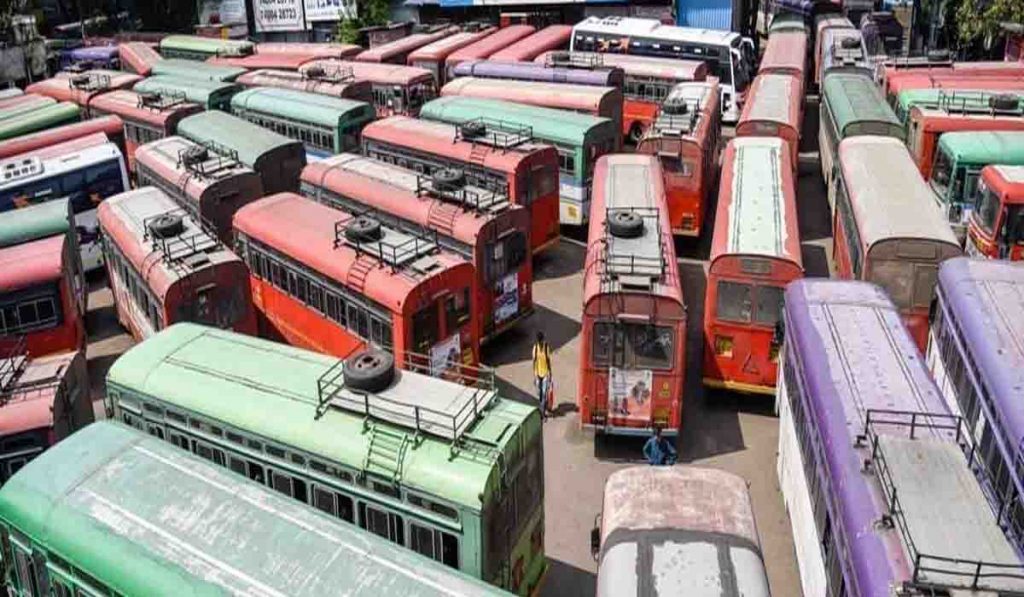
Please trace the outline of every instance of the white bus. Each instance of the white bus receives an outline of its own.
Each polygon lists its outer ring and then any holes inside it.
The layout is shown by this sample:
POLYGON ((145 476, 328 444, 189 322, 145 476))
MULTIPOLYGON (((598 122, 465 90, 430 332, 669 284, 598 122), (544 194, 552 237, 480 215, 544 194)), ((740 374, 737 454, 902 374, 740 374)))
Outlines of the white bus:
POLYGON ((74 212, 83 266, 86 271, 97 269, 102 265, 102 250, 99 237, 96 209, 101 199, 129 190, 130 186, 123 156, 114 143, 101 143, 66 153, 56 154, 45 149, 28 153, 0 162, 0 212, 67 197, 74 212))
POLYGON ((654 19, 611 16, 586 18, 574 27, 571 42, 571 50, 577 52, 619 53, 690 60, 700 60, 708 63, 708 75, 718 78, 722 97, 721 106, 724 122, 734 122, 738 119, 745 92, 755 73, 756 57, 752 40, 730 31, 700 29, 665 25, 654 19))

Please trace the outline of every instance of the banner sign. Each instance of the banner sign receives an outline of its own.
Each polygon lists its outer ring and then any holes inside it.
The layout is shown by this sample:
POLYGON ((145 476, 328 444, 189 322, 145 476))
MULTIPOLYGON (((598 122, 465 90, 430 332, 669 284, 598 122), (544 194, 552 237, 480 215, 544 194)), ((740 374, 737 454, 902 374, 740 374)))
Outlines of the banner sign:
POLYGON ((611 419, 632 419, 646 421, 650 420, 651 404, 653 385, 653 372, 649 370, 628 370, 612 367, 609 371, 609 410, 608 414, 611 419))
POLYGON ((253 0, 255 27, 257 32, 300 31, 306 29, 302 0, 253 0))
POLYGON ((247 18, 246 8, 244 0, 199 0, 199 25, 229 25, 246 24, 247 18))
POLYGON ((331 21, 339 21, 357 18, 357 10, 355 0, 304 0, 305 16, 307 22, 331 21))

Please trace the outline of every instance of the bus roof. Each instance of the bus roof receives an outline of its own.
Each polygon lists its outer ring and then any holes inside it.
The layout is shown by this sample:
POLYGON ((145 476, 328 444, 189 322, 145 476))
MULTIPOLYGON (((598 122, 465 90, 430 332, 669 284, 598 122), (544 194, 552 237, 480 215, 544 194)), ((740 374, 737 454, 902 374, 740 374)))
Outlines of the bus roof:
POLYGON ((1020 131, 953 131, 942 134, 939 138, 939 151, 948 155, 958 162, 973 164, 1004 164, 1019 165, 1024 164, 1024 130, 1020 131))
POLYGON ((214 55, 244 55, 252 53, 255 47, 252 41, 240 40, 234 40, 193 35, 186 35, 172 34, 162 38, 159 43, 162 55, 169 49, 180 49, 214 55))
POLYGON ((124 123, 121 118, 115 115, 108 115, 47 129, 0 142, 0 160, 39 149, 97 133, 103 133, 107 135, 108 139, 117 136, 122 136, 124 123))
POLYGON ((768 257, 788 261, 803 269, 790 153, 784 141, 776 137, 738 137, 729 142, 723 157, 718 209, 710 261, 712 267, 718 258, 729 255, 747 255, 768 257))
POLYGON ((918 105, 937 107, 944 103, 979 108, 988 108, 990 98, 994 95, 1010 95, 1018 97, 1018 101, 1024 97, 1024 91, 1017 92, 1013 91, 1003 92, 987 90, 982 87, 956 88, 929 87, 925 88, 912 88, 899 91, 896 104, 901 115, 909 116, 910 109, 918 105))
POLYGON ((842 137, 849 126, 865 122, 873 122, 888 126, 902 134, 902 126, 883 96, 877 85, 869 78, 859 73, 839 73, 828 74, 822 85, 822 95, 834 119, 836 128, 842 137))
POLYGON ((7 119, 27 113, 39 108, 56 104, 56 100, 51 97, 37 93, 27 93, 12 99, 17 100, 8 104, 0 109, 0 119, 7 119))
POLYGON ((582 68, 548 67, 544 65, 530 62, 499 62, 488 60, 467 60, 456 65, 452 73, 457 77, 478 77, 495 79, 530 80, 542 82, 621 87, 623 82, 623 70, 617 67, 588 69, 582 68))
POLYGON ((850 200, 862 241, 868 248, 880 241, 898 238, 929 240, 960 246, 934 199, 930 188, 917 172, 912 158, 903 143, 896 138, 865 135, 844 139, 839 146, 839 162, 845 184, 850 193, 850 200))
POLYGON ((68 199, 63 198, 55 200, 42 202, 0 213, 0 248, 11 246, 47 237, 66 234, 72 228, 70 207, 68 199))
MULTIPOLYGON (((236 428, 357 471, 363 471, 371 437, 364 432, 364 416, 337 408, 329 408, 318 418, 318 379, 338 363, 336 358, 261 339, 191 324, 176 324, 130 349, 114 363, 107 376, 108 384, 140 392, 174 406, 193 411, 236 428)), ((425 433, 407 451, 401 468, 401 484, 478 511, 488 490, 500 482, 498 459, 459 449, 452 457, 451 441, 425 433)), ((462 439, 468 441, 493 439, 499 452, 525 439, 518 430, 537 417, 534 406, 499 398, 475 420, 462 439)), ((457 401, 476 389, 403 369, 392 386, 375 395, 407 404, 409 396, 417 393, 457 401)), ((406 433, 413 429, 377 420, 393 432, 406 433)))
POLYGON ((769 122, 788 126, 798 133, 802 125, 803 105, 803 83, 801 79, 791 74, 773 73, 762 73, 755 77, 747 94, 747 98, 739 118, 739 124, 751 121, 769 122))
POLYGON ((489 56, 490 60, 499 61, 522 62, 531 61, 542 52, 568 48, 571 38, 573 26, 555 24, 536 31, 489 56))
POLYGON ((348 61, 332 59, 316 59, 302 65, 298 71, 308 76, 309 70, 315 68, 319 68, 329 75, 333 72, 350 72, 355 80, 365 80, 378 85, 396 85, 400 86, 434 82, 434 75, 427 69, 403 65, 348 61))
POLYGON ((459 77, 445 85, 441 90, 441 96, 457 96, 487 99, 498 99, 535 106, 554 108, 565 110, 577 110, 595 114, 609 96, 620 93, 616 88, 599 86, 562 83, 467 77, 459 77))
POLYGON ((988 165, 983 168, 982 175, 991 185, 992 181, 988 179, 993 176, 1001 188, 997 191, 1001 194, 1005 194, 1009 204, 1019 204, 1024 203, 1024 166, 1017 165, 1013 166, 1003 165, 988 165))
POLYGON ((91 107, 106 113, 117 114, 125 119, 173 129, 174 121, 189 114, 201 111, 203 107, 198 104, 180 101, 175 98, 160 96, 154 101, 142 96, 138 91, 128 90, 116 90, 111 92, 102 94, 92 99, 90 103, 91 107))
POLYGON ((261 42, 256 45, 255 52, 262 55, 281 54, 290 54, 294 55, 301 54, 307 55, 311 58, 343 58, 355 55, 363 51, 362 47, 355 44, 337 43, 301 42, 261 42))
POLYGON ((221 95, 229 96, 242 89, 240 85, 234 83, 208 80, 190 79, 162 75, 148 77, 137 83, 134 87, 134 91, 142 93, 157 93, 166 95, 177 94, 183 94, 187 100, 208 107, 211 102, 211 98, 221 95))
POLYGON ((9 189, 47 178, 55 174, 114 159, 119 161, 123 158, 118 147, 112 143, 93 143, 99 140, 102 134, 97 133, 92 136, 64 142, 58 145, 42 148, 21 156, 15 156, 0 163, 0 170, 6 170, 0 188, 9 189), (10 165, 18 162, 22 167, 16 168, 10 165), (38 163, 25 163, 37 159, 38 163))
POLYGON ((499 51, 532 34, 536 31, 534 26, 518 24, 501 28, 497 31, 471 44, 457 50, 448 55, 447 60, 452 64, 466 60, 487 58, 499 51))
POLYGON ((115 89, 129 89, 143 78, 138 75, 117 71, 112 71, 101 69, 92 69, 80 73, 58 72, 51 78, 35 82, 27 87, 26 91, 45 95, 61 101, 73 101, 81 105, 88 103, 89 99, 96 95, 115 89), (79 79, 84 82, 78 84, 79 79))
POLYGON ((0 292, 11 292, 40 284, 53 282, 63 277, 64 249, 67 238, 63 235, 57 235, 11 246, 0 248, 0 292))
POLYGON ((261 87, 246 89, 232 96, 231 103, 232 110, 236 112, 250 110, 282 117, 299 122, 315 124, 337 131, 339 127, 353 121, 359 123, 371 120, 375 117, 375 108, 366 102, 323 95, 290 89, 261 87))
POLYGON ((536 106, 528 106, 507 101, 456 96, 446 96, 428 102, 422 107, 420 115, 422 118, 458 124, 471 120, 482 118, 504 121, 512 125, 530 127, 535 138, 571 146, 582 145, 592 133, 599 129, 614 129, 615 125, 611 119, 561 110, 536 106))
POLYGON ((416 33, 382 44, 373 47, 362 52, 355 56, 354 61, 382 63, 387 62, 394 57, 409 53, 426 45, 444 38, 457 31, 453 26, 434 33, 416 33))
POLYGON ((0 488, 0 517, 119 594, 236 594, 317 595, 340 592, 378 597, 499 594, 499 590, 333 518, 251 482, 168 443, 118 423, 102 421, 89 425, 36 458, 0 488))
POLYGON ((922 131, 937 131, 941 132, 957 130, 1024 130, 1024 104, 1013 110, 1001 111, 995 111, 987 106, 972 106, 966 103, 959 106, 939 105, 934 107, 925 105, 917 105, 912 108, 910 120, 916 122, 922 131))
POLYGON ((45 129, 74 120, 78 120, 81 114, 81 110, 78 105, 70 102, 61 102, 53 105, 49 105, 15 117, 0 122, 0 140, 4 140, 45 129))
MULTIPOLYGON (((575 62, 590 63, 605 67, 620 67, 628 77, 648 77, 678 82, 699 81, 703 80, 708 76, 707 63, 703 61, 688 60, 608 53, 593 53, 574 51, 569 54, 575 62)), ((533 62, 547 65, 553 52, 546 52, 538 56, 533 62)))
POLYGON ((136 163, 150 169, 165 180, 175 182, 178 191, 198 202, 207 189, 228 180, 245 178, 252 179, 238 185, 255 186, 261 188, 262 183, 258 174, 250 168, 238 162, 232 162, 216 155, 209 155, 202 168, 194 169, 188 167, 180 158, 185 152, 201 146, 181 136, 169 136, 140 145, 137 149, 135 156, 136 163))
MULTIPOLYGON (((52 426, 54 422, 53 411, 53 402, 60 382, 70 369, 75 359, 84 359, 84 353, 76 351, 28 359, 19 375, 4 387, 0 387, 0 401, 4 405, 0 409, 0 435, 7 436, 35 429, 44 429, 52 426)), ((4 359, 0 358, 0 366, 4 359)))
POLYGON ((224 82, 232 81, 240 75, 247 71, 243 68, 224 66, 191 60, 172 58, 166 58, 153 64, 152 69, 152 74, 199 80, 206 80, 224 82))
POLYGON ((267 129, 248 122, 243 119, 218 111, 205 111, 188 117, 180 121, 177 131, 180 135, 202 144, 214 144, 236 152, 240 161, 247 166, 254 167, 263 156, 280 147, 289 145, 301 147, 301 141, 294 140, 267 129))
MULTIPOLYGON (((769 37, 759 67, 758 73, 785 71, 793 74, 805 72, 807 49, 807 35, 805 31, 791 31, 773 31, 769 37)), ((777 20, 779 15, 775 15, 777 20)))
POLYGON ((151 44, 144 42, 127 42, 119 44, 119 56, 121 61, 122 67, 133 71, 142 76, 147 76, 151 73, 153 64, 163 59, 157 51, 153 48, 151 44))
POLYGON ((716 78, 711 78, 706 81, 678 83, 668 93, 656 118, 645 134, 638 147, 644 145, 646 140, 655 140, 665 138, 676 138, 693 137, 701 127, 709 129, 707 122, 709 117, 714 117, 709 108, 714 105, 713 109, 717 114, 718 91, 716 78), (669 113, 664 110, 665 105, 677 108, 685 104, 686 109, 680 114, 669 113))
POLYGON ((407 63, 413 66, 416 62, 433 61, 442 61, 451 53, 461 48, 471 44, 491 34, 498 29, 492 27, 487 27, 477 31, 463 31, 442 38, 412 51, 408 56, 407 63))
MULTIPOLYGON (((204 61, 210 66, 238 68, 247 71, 254 69, 281 69, 293 71, 298 69, 302 65, 311 60, 317 59, 319 57, 300 53, 293 54, 279 53, 256 53, 246 56, 213 56, 204 61)), ((238 77, 234 77, 232 81, 238 81, 238 77)))
POLYGON ((656 37, 661 39, 718 45, 732 45, 740 37, 738 33, 722 30, 684 27, 672 25, 666 25, 655 19, 613 16, 600 17, 596 16, 591 16, 578 23, 574 28, 575 35, 582 33, 591 33, 623 35, 629 37, 656 37))

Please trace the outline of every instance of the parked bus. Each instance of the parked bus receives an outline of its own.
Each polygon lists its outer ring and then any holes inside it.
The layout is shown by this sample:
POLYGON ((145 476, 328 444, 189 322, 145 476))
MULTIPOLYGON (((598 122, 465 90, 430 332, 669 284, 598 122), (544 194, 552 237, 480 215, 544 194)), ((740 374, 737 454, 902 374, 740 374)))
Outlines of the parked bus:
POLYGON ((171 97, 179 97, 190 103, 198 104, 208 111, 229 111, 231 97, 243 89, 240 85, 232 83, 185 79, 166 76, 153 76, 142 80, 133 87, 134 91, 141 94, 153 94, 171 97))
POLYGON ((303 65, 299 72, 310 78, 329 82, 368 81, 371 87, 372 99, 379 118, 393 115, 403 115, 416 116, 425 103, 436 97, 437 87, 433 74, 425 69, 396 65, 330 60, 315 60, 303 65))
POLYGON ((312 78, 297 72, 263 69, 246 73, 237 78, 235 82, 247 88, 260 87, 268 87, 300 91, 332 97, 359 101, 372 102, 373 98, 370 83, 366 81, 357 81, 353 79, 335 82, 312 78))
POLYGON ((261 69, 281 69, 289 71, 295 71, 308 61, 325 58, 350 59, 363 51, 362 47, 352 44, 304 43, 281 42, 283 43, 259 43, 254 53, 246 56, 217 56, 206 59, 207 64, 234 67, 248 70, 261 69))
POLYGON ((809 38, 811 37, 811 28, 808 23, 808 17, 803 14, 798 14, 794 12, 777 12, 771 16, 770 23, 766 32, 769 38, 776 33, 781 33, 798 32, 809 38))
POLYGON ((233 81, 247 70, 242 68, 218 65, 205 62, 198 62, 191 60, 166 58, 155 63, 152 68, 152 76, 164 76, 192 80, 198 80, 227 83, 233 81))
POLYGON ((183 97, 157 94, 145 94, 129 90, 118 90, 98 96, 90 102, 90 113, 95 116, 116 115, 124 122, 124 132, 127 163, 130 171, 135 172, 135 153, 140 145, 174 134, 178 124, 183 118, 202 111, 202 107, 197 104, 185 102, 183 97))
POLYGON ((749 89, 746 102, 736 126, 736 137, 775 137, 784 141, 789 155, 788 162, 795 173, 799 169, 799 149, 803 117, 803 83, 793 75, 768 73, 756 76, 749 89))
POLYGON ((193 220, 207 222, 226 246, 233 245, 232 219, 237 209, 264 196, 261 179, 257 173, 230 156, 218 154, 203 146, 178 136, 171 136, 140 146, 136 158, 136 173, 139 186, 156 186, 189 213, 193 220))
POLYGON ((686 307, 683 296, 658 159, 653 156, 618 154, 600 158, 596 164, 583 289, 583 312, 577 404, 582 425, 609 434, 649 436, 655 428, 668 435, 676 435, 680 429, 685 371, 686 307))
POLYGON ((890 108, 884 101, 877 87, 871 79, 859 73, 835 73, 823 82, 821 92, 818 142, 822 175, 829 189, 828 195, 830 208, 835 209, 833 174, 840 144, 845 139, 863 135, 886 136, 903 140, 903 129, 890 108))
POLYGON ((252 88, 234 95, 231 100, 231 113, 249 122, 274 131, 291 139, 301 141, 307 153, 319 157, 323 157, 359 148, 359 134, 364 125, 375 119, 374 107, 366 102, 335 98, 295 90, 274 88, 252 88))
POLYGON ((613 120, 618 131, 622 129, 623 94, 620 88, 527 81, 515 81, 468 77, 461 77, 448 83, 441 90, 441 96, 457 96, 508 101, 522 104, 570 111, 613 120))
POLYGON ((807 34, 799 31, 773 32, 768 38, 764 53, 760 61, 757 74, 786 74, 794 76, 800 82, 801 90, 801 97, 807 77, 807 51, 808 39, 807 34))
POLYGON ((1024 68, 1021 64, 1001 62, 962 62, 960 63, 949 63, 940 67, 933 67, 892 70, 887 69, 884 81, 884 91, 891 102, 902 89, 923 88, 957 84, 961 85, 973 80, 995 85, 1008 85, 1007 89, 1021 89, 1020 79, 1024 74, 1024 68))
POLYGON ((155 187, 143 187, 110 198, 102 203, 98 212, 107 275, 118 320, 131 334, 137 342, 178 321, 189 321, 254 335, 257 331, 255 314, 247 284, 249 272, 245 264, 218 240, 214 232, 195 220, 171 198, 155 187))
POLYGON ((824 13, 815 17, 814 53, 812 57, 813 63, 814 84, 819 87, 822 83, 821 76, 823 72, 821 66, 824 62, 825 51, 827 46, 827 40, 830 32, 838 30, 855 30, 855 26, 843 15, 836 13, 824 13))
POLYGON ((165 58, 180 58, 197 61, 201 61, 214 56, 244 56, 254 53, 255 46, 252 42, 244 40, 235 40, 186 35, 168 35, 160 39, 159 46, 160 54, 165 58))
POLYGON ((817 78, 819 82, 824 80, 829 74, 838 72, 862 74, 866 77, 873 79, 875 74, 875 65, 864 52, 863 42, 861 32, 855 29, 834 28, 825 32, 825 38, 822 43, 823 47, 820 62, 815 64, 817 78))
POLYGON ((949 412, 895 306, 878 287, 866 283, 807 279, 792 283, 785 293, 785 339, 776 405, 779 415, 778 478, 791 523, 803 595, 886 595, 896 587, 911 595, 981 591, 1012 595, 1024 589, 1023 566, 1000 525, 1007 523, 1005 510, 996 515, 972 469, 976 467, 975 439, 962 420, 949 412), (949 525, 936 534, 936 524, 949 525))
POLYGON ((292 55, 303 54, 315 58, 327 58, 348 59, 362 52, 363 48, 357 44, 315 42, 262 42, 257 44, 254 53, 263 56, 278 54, 292 55))
POLYGON ((431 176, 423 176, 412 170, 355 154, 343 154, 307 165, 302 174, 302 192, 306 196, 347 213, 357 214, 372 210, 381 223, 398 230, 420 235, 435 234, 439 243, 444 249, 462 257, 474 265, 476 276, 476 334, 482 344, 489 342, 533 313, 532 287, 533 273, 529 247, 529 212, 523 207, 511 206, 506 195, 469 184, 461 170, 438 170, 431 176))
POLYGON ((613 152, 619 145, 619 130, 612 120, 535 106, 525 106, 506 101, 449 96, 437 99, 424 106, 421 115, 425 119, 459 125, 462 137, 476 137, 483 124, 484 134, 510 138, 525 138, 531 136, 539 141, 554 145, 559 155, 559 183, 560 205, 559 219, 562 224, 582 225, 587 222, 590 209, 590 185, 596 160, 602 155, 613 152))
POLYGON ((4 180, 0 184, 0 213, 38 203, 67 198, 70 202, 74 213, 82 265, 87 272, 102 266, 95 207, 105 198, 130 189, 124 158, 115 144, 104 142, 98 134, 90 137, 66 142, 0 161, 0 169, 4 174, 4 180))
POLYGON ((146 77, 151 75, 153 66, 156 62, 163 60, 163 57, 155 50, 151 44, 143 42, 128 42, 119 44, 119 57, 122 64, 125 69, 138 75, 146 77))
POLYGON ((838 277, 872 282, 882 287, 902 314, 911 334, 923 351, 926 343, 929 311, 934 295, 939 263, 962 254, 960 245, 938 207, 927 184, 911 170, 912 160, 902 143, 891 137, 861 136, 843 141, 840 145, 835 178, 834 239, 833 257, 838 277))
POLYGON ((698 237, 703 229, 706 210, 718 171, 718 148, 721 134, 719 102, 720 96, 714 78, 704 82, 682 83, 676 86, 666 99, 657 118, 636 147, 636 152, 657 156, 660 160, 668 208, 667 214, 673 234, 698 237))
POLYGON ((375 597, 464 595, 480 596, 497 594, 498 590, 390 544, 385 540, 338 522, 329 515, 313 511, 159 439, 159 434, 174 433, 174 422, 160 420, 148 434, 113 422, 98 422, 75 434, 30 464, 0 490, 0 542, 13 561, 5 578, 6 590, 16 592, 27 586, 37 595, 182 593, 187 594, 255 594, 311 596, 332 592, 375 597))
POLYGON ((976 204, 969 219, 966 252, 973 256, 1024 261, 1024 166, 997 166, 983 167, 975 196, 976 204))
POLYGON ((990 164, 999 164, 1009 166, 1024 165, 1024 130, 1018 131, 971 131, 953 132, 942 134, 939 141, 929 183, 939 205, 957 236, 963 241, 967 234, 967 225, 974 207, 982 168, 990 164))
POLYGON ((484 134, 464 136, 465 130, 454 125, 396 116, 370 123, 362 130, 362 152, 367 156, 431 176, 440 171, 457 171, 462 173, 468 184, 508 197, 513 204, 525 207, 530 213, 530 248, 534 255, 557 244, 559 237, 559 189, 558 178, 559 156, 553 146, 536 144, 530 136, 515 137, 500 129, 490 130, 484 124, 484 134))
POLYGON ((17 87, 12 86, 0 90, 0 100, 12 98, 20 96, 24 94, 23 90, 17 87))
POLYGON ((572 25, 553 24, 539 30, 511 44, 489 56, 488 60, 503 62, 530 62, 544 52, 568 50, 571 41, 572 25))
POLYGON ((922 90, 941 90, 946 98, 945 103, 969 107, 972 103, 978 103, 982 109, 989 107, 983 103, 987 97, 971 97, 961 92, 969 90, 984 90, 989 96, 1005 94, 1010 97, 1024 95, 1024 79, 1014 78, 963 76, 958 74, 947 76, 923 75, 902 77, 888 85, 887 99, 894 107, 898 104, 900 95, 907 92, 922 90), (952 101, 950 96, 958 95, 957 101, 952 101))
POLYGON ((1019 408, 1020 388, 1024 378, 1024 348, 1020 341, 1024 332, 1024 266, 1005 262, 957 258, 946 262, 940 267, 935 314, 931 327, 926 358, 927 364, 950 409, 964 418, 965 425, 973 431, 972 439, 982 448, 976 458, 994 484, 989 490, 989 496, 1007 507, 1008 534, 1020 545, 1024 538, 1024 475, 1015 464, 1021 457, 1021 443, 1024 438, 1024 427, 1019 408))
POLYGON ((78 74, 58 73, 55 77, 35 82, 26 88, 27 92, 52 98, 60 102, 71 102, 78 105, 87 113, 91 101, 99 95, 118 89, 129 89, 143 78, 133 74, 104 71, 88 71, 78 74))
POLYGON ((658 467, 627 467, 612 473, 604 485, 600 526, 592 531, 592 548, 598 561, 596 596, 650 595, 681 589, 733 597, 769 597, 769 584, 746 480, 721 470, 686 466, 658 467), (652 544, 654 554, 694 554, 700 565, 685 557, 647 557, 652 544), (712 557, 700 556, 696 553, 706 553, 712 557))
POLYGON ((723 122, 735 122, 744 99, 747 87, 755 73, 756 56, 752 40, 733 32, 663 25, 658 20, 627 17, 610 16, 606 17, 588 17, 574 27, 571 49, 575 52, 596 52, 647 56, 707 62, 708 75, 718 78, 722 96, 723 122))
POLYGON ((306 163, 305 149, 301 141, 294 140, 234 116, 221 112, 204 112, 184 118, 179 124, 178 131, 180 135, 194 142, 205 146, 218 153, 236 160, 256 171, 260 176, 264 192, 268 194, 298 190, 301 172, 306 163))
POLYGON ((4 484, 17 472, 44 451, 94 420, 84 350, 40 357, 30 357, 23 342, 16 342, 6 350, 0 349, 0 426, 3 430, 3 438, 0 442, 0 485, 4 484))
POLYGON ((469 60, 483 60, 521 40, 530 36, 537 30, 532 25, 518 24, 502 27, 497 31, 473 43, 463 47, 449 54, 445 60, 446 78, 450 79, 453 68, 460 63, 469 60))
POLYGON ((789 163, 789 152, 785 140, 770 138, 736 138, 725 149, 708 275, 704 311, 704 356, 703 381, 706 386, 744 392, 770 395, 775 393, 778 359, 783 337, 782 317, 784 290, 787 284, 803 276, 794 171, 789 163))
POLYGON ((497 31, 494 27, 485 27, 475 31, 464 31, 453 34, 421 47, 409 53, 406 65, 427 70, 432 73, 438 86, 443 85, 448 79, 445 64, 447 57, 454 52, 469 45, 473 44, 497 31))
POLYGON ((474 317, 477 312, 474 265, 441 249, 432 237, 412 235, 384 226, 370 215, 354 216, 288 192, 255 201, 235 212, 234 225, 238 252, 250 267, 253 300, 260 315, 261 336, 281 339, 294 345, 343 358, 371 344, 394 353, 401 363, 409 352, 431 356, 432 369, 438 372, 480 362, 474 317))
POLYGON ((383 44, 377 45, 356 55, 353 60, 360 62, 406 65, 410 54, 417 49, 445 38, 458 31, 456 27, 449 27, 433 33, 415 33, 383 44))
POLYGON ((995 95, 1004 96, 1009 101, 1016 98, 1019 104, 1024 97, 1024 91, 1018 92, 1001 92, 972 88, 949 88, 935 87, 933 88, 907 89, 899 92, 894 107, 894 112, 905 127, 909 126, 910 111, 917 106, 923 106, 929 108, 937 108, 946 103, 969 107, 976 110, 982 110, 990 107, 990 99, 995 95))
POLYGON ((117 45, 97 45, 95 46, 83 46, 61 50, 58 54, 58 69, 64 70, 79 66, 88 65, 89 68, 99 68, 117 70, 121 68, 119 56, 119 50, 117 45))
POLYGON ((561 83, 576 85, 623 88, 624 82, 624 69, 617 67, 605 67, 596 62, 592 68, 563 66, 551 66, 535 62, 521 62, 515 63, 486 60, 469 60, 460 63, 452 69, 453 77, 473 77, 479 79, 490 79, 520 81, 532 81, 546 83, 561 83))
POLYGON ((36 109, 56 104, 56 100, 48 96, 35 93, 23 93, 23 94, 0 100, 0 120, 3 120, 28 113, 36 109))
POLYGON ((103 116, 46 129, 33 133, 20 136, 0 142, 0 161, 20 154, 29 152, 99 133, 103 134, 125 152, 124 129, 124 123, 118 116, 103 116))

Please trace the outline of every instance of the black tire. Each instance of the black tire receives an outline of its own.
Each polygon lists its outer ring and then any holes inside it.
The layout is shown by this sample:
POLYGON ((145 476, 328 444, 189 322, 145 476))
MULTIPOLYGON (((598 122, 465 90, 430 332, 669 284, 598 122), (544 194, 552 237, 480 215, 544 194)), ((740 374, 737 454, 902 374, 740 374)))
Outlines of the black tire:
POLYGON ((486 132, 486 126, 481 122, 470 121, 472 122, 466 122, 460 125, 461 134, 465 138, 477 138, 483 136, 486 132))
POLYGON ((381 235, 381 227, 379 221, 367 216, 358 216, 348 223, 345 228, 345 235, 348 240, 355 242, 372 242, 380 239, 381 235))
POLYGON ((443 191, 454 191, 464 186, 465 182, 465 176, 463 171, 451 168, 443 168, 434 172, 432 179, 435 189, 443 191))
POLYGON ((571 59, 571 54, 567 51, 561 50, 559 51, 554 51, 549 54, 549 60, 551 64, 555 65, 566 64, 570 63, 571 59))
POLYGON ((319 66, 312 66, 305 70, 304 73, 307 78, 320 79, 324 78, 326 75, 324 68, 319 66))
POLYGON ((176 214, 164 214, 154 218, 149 223, 149 231, 154 237, 164 239, 180 235, 184 230, 184 224, 181 216, 176 214))
POLYGON ((390 353, 377 349, 366 349, 351 356, 344 362, 344 385, 350 389, 373 393, 382 391, 391 385, 395 377, 394 358, 390 353))
POLYGON ((669 115, 683 115, 687 114, 689 110, 686 101, 676 101, 674 102, 665 102, 662 106, 662 112, 669 115))
POLYGON ((71 76, 69 81, 71 86, 76 88, 85 86, 89 84, 90 80, 89 75, 85 74, 71 76))
POLYGON ((630 128, 628 135, 628 141, 634 145, 637 145, 643 137, 645 131, 643 127, 640 123, 634 123, 630 128))
POLYGON ((637 212, 622 210, 614 211, 609 214, 608 223, 609 230, 612 235, 621 238, 637 238, 643 235, 644 225, 643 219, 637 212))
POLYGON ((989 104, 992 109, 1000 111, 1012 111, 1017 109, 1018 105, 1018 99, 1016 96, 1009 94, 1002 94, 998 95, 995 95, 989 98, 989 104))
POLYGON ((860 45, 860 40, 856 38, 850 37, 845 37, 840 42, 840 47, 847 50, 852 49, 858 48, 860 45))

